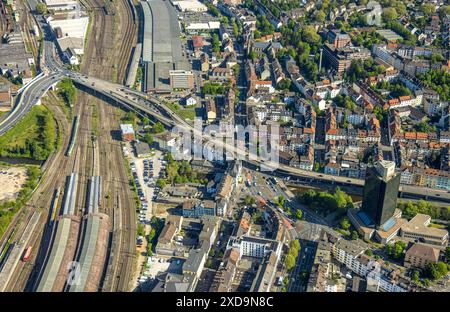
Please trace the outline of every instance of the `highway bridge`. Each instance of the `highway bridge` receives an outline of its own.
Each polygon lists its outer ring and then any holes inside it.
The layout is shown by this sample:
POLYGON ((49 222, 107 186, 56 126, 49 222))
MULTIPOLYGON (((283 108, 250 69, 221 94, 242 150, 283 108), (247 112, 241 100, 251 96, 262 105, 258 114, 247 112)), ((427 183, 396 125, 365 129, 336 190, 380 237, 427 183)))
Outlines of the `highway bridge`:
MULTIPOLYGON (((17 123, 39 100, 51 86, 66 77, 72 79, 75 85, 84 91, 99 97, 112 104, 116 104, 137 112, 141 115, 145 114, 169 127, 176 126, 179 130, 201 138, 204 142, 226 151, 233 151, 234 155, 243 160, 256 169, 263 169, 274 174, 289 176, 293 178, 314 180, 338 185, 363 186, 364 180, 330 175, 295 168, 272 161, 256 160, 249 159, 248 149, 239 149, 232 145, 225 143, 222 138, 217 138, 196 129, 175 113, 157 98, 121 85, 93 77, 89 77, 70 70, 61 65, 57 59, 53 36, 44 22, 40 21, 45 34, 43 63, 44 67, 44 75, 27 85, 17 99, 17 103, 14 108, 6 118, 0 122, 0 136, 17 123)), ((403 185, 400 190, 401 194, 415 198, 436 199, 442 202, 450 202, 450 191, 403 185)))

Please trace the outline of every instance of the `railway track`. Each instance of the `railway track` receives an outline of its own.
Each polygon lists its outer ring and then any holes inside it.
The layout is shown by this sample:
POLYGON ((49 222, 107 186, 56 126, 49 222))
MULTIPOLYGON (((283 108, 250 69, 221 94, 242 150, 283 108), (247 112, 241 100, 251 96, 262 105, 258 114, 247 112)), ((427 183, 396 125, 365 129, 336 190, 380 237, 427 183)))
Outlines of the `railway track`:
MULTIPOLYGON (((25 220, 29 219, 36 210, 40 210, 43 212, 39 223, 31 237, 29 244, 33 249, 32 258, 26 263, 20 262, 9 284, 8 290, 19 291, 28 290, 31 284, 37 270, 44 260, 44 250, 46 250, 45 242, 42 241, 46 228, 45 224, 48 217, 49 209, 53 197, 47 195, 52 194, 54 190, 60 183, 64 183, 66 168, 70 167, 70 159, 64 156, 64 150, 68 142, 70 127, 68 120, 63 110, 59 105, 56 97, 53 93, 49 93, 49 100, 46 104, 53 113, 55 118, 58 130, 61 136, 61 145, 58 151, 50 156, 43 168, 44 172, 43 177, 39 186, 22 210, 21 218, 25 220)), ((15 224, 16 233, 15 237, 19 237, 23 231, 23 224, 19 222, 19 224, 15 224)))
POLYGON ((130 0, 120 0, 117 6, 121 6, 123 9, 119 10, 120 15, 122 20, 124 16, 120 13, 125 12, 125 27, 121 27, 124 29, 124 35, 125 33, 123 44, 124 48, 122 48, 119 57, 119 69, 118 82, 125 83, 127 69, 130 62, 132 47, 133 47, 137 37, 137 32, 138 30, 136 16, 136 10, 132 1, 130 0))
MULTIPOLYGON (((97 171, 108 179, 104 179, 102 194, 117 194, 120 199, 119 208, 122 229, 121 236, 121 241, 115 258, 121 261, 116 265, 117 271, 115 286, 110 290, 128 291, 135 262, 135 236, 136 228, 134 195, 129 185, 127 172, 123 161, 122 150, 119 142, 112 137, 112 133, 119 131, 120 116, 118 109, 86 94, 80 93, 76 105, 80 119, 80 127, 73 155, 66 158, 64 153, 68 143, 70 127, 70 118, 66 117, 64 111, 56 102, 57 98, 50 94, 50 100, 62 138, 62 143, 58 151, 48 159, 45 168, 44 179, 28 203, 17 216, 18 221, 27 219, 38 209, 43 210, 42 219, 34 232, 30 243, 34 250, 30 261, 26 263, 20 262, 7 289, 20 291, 27 290, 33 290, 39 270, 42 266, 50 244, 51 231, 45 225, 51 205, 52 197, 47 195, 53 193, 55 189, 64 184, 65 178, 73 170, 79 171, 79 185, 75 215, 79 215, 84 203, 87 179, 97 171), (99 106, 102 121, 98 137, 98 155, 95 155, 91 140, 92 124, 92 109, 94 105, 99 106), (96 169, 95 164, 99 165, 96 169)), ((132 15, 128 9, 127 2, 123 0, 120 7, 126 31, 118 34, 112 31, 107 31, 113 24, 112 18, 105 15, 105 11, 98 9, 104 5, 102 0, 83 0, 82 2, 93 15, 93 36, 89 37, 85 60, 80 67, 82 72, 110 79, 115 76, 124 78, 132 44, 134 39, 126 32, 133 31, 133 37, 136 31, 133 26, 132 15)), ((21 222, 16 222, 17 226, 10 228, 9 233, 16 229, 15 235, 19 237, 23 231, 23 226, 21 222)), ((102 205, 105 211, 112 219, 114 216, 113 203, 102 205)))
MULTIPOLYGON (((90 104, 97 105, 98 119, 102 121, 98 126, 97 133, 98 161, 99 165, 97 169, 102 179, 102 194, 107 194, 100 211, 106 213, 112 221, 114 217, 114 206, 120 209, 119 213, 123 222, 121 223, 123 231, 121 236, 125 238, 119 242, 117 250, 112 250, 115 259, 120 259, 120 263, 116 265, 117 271, 113 287, 103 291, 129 291, 129 285, 135 261, 135 233, 136 229, 134 196, 128 183, 128 176, 123 159, 120 142, 112 135, 119 132, 120 116, 120 110, 104 103, 96 98, 88 96, 90 104), (118 196, 120 203, 115 205, 114 200, 118 196)), ((89 59, 82 68, 82 72, 99 76, 109 80, 116 78, 120 80, 124 78, 136 30, 133 23, 132 14, 126 0, 121 0, 118 4, 121 28, 126 31, 117 32, 105 31, 109 25, 113 24, 113 16, 106 15, 104 10, 94 10, 94 19, 92 29, 93 36, 89 39, 87 55, 89 59), (129 35, 132 31, 133 36, 129 35)), ((82 2, 89 10, 101 7, 105 4, 100 0, 83 0, 82 2)))

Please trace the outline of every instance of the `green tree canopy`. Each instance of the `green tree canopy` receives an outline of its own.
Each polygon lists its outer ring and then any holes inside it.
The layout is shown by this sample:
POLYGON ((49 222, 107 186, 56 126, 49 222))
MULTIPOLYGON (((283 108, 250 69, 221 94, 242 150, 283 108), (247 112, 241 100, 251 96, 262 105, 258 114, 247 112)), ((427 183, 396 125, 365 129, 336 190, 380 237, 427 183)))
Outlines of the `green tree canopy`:
POLYGON ((398 16, 397 13, 396 9, 392 7, 386 7, 388 8, 384 8, 382 13, 382 17, 385 22, 390 22, 396 20, 398 16))
POLYGON ((341 220, 340 224, 341 228, 345 230, 348 230, 349 229, 351 225, 348 218, 346 217, 345 217, 341 220))
POLYGON ((47 10, 47 5, 45 3, 39 2, 36 6, 36 10, 39 14, 43 14, 47 13, 48 9, 47 10))
POLYGON ((153 129, 153 132, 157 134, 157 133, 161 133, 164 132, 165 128, 164 128, 163 124, 158 121, 158 122, 155 123, 152 129, 153 129))
POLYGON ((285 259, 285 264, 286 268, 288 271, 292 270, 295 266, 295 259, 292 255, 288 254, 285 259))

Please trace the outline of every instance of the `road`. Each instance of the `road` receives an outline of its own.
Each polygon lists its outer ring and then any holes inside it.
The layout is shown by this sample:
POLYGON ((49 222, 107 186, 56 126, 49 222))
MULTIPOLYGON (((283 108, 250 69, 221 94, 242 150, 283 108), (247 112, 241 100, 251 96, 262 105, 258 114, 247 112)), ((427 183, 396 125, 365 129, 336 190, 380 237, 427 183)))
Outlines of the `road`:
POLYGON ((307 287, 309 272, 310 272, 314 262, 316 247, 316 243, 312 241, 300 241, 301 249, 298 256, 296 266, 292 270, 289 275, 289 283, 287 289, 288 292, 305 292, 307 287))

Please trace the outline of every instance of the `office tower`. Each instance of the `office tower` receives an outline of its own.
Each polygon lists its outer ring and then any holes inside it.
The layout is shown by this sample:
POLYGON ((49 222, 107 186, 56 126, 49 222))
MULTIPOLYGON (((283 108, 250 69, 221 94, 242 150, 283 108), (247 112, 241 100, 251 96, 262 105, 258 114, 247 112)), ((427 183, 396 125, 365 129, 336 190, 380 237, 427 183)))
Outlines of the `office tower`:
POLYGON ((386 161, 379 161, 372 166, 368 166, 366 171, 365 186, 364 184, 362 207, 361 209, 371 220, 377 229, 385 224, 394 214, 396 206, 400 180, 400 174, 395 172, 395 163, 390 161, 386 161))

